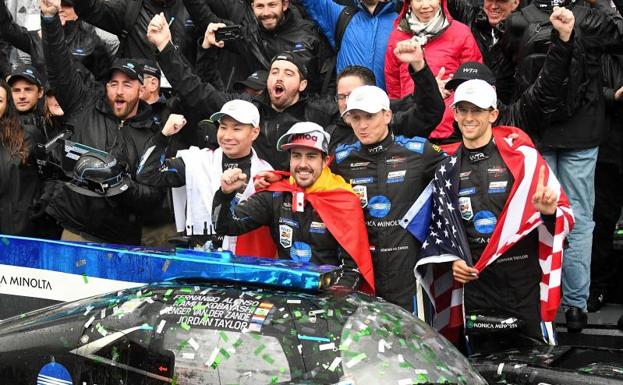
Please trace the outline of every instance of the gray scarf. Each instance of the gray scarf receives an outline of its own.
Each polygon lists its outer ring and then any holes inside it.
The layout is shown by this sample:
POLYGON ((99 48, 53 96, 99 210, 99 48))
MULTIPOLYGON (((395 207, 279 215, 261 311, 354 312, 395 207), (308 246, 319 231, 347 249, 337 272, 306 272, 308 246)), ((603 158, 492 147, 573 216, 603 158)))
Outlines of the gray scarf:
POLYGON ((450 24, 444 14, 440 5, 437 14, 430 20, 424 23, 418 20, 415 14, 409 9, 406 15, 406 20, 408 24, 408 27, 413 34, 414 35, 412 39, 418 44, 423 46, 432 38, 444 31, 450 24))

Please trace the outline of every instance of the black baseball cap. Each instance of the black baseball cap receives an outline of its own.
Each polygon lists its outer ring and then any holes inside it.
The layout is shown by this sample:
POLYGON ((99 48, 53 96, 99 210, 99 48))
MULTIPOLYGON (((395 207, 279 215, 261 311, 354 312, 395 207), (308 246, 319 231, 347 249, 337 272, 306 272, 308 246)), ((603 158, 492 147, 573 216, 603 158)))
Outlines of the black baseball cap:
POLYGON ((305 65, 300 58, 289 52, 283 52, 273 57, 271 61, 271 67, 274 62, 281 60, 288 61, 294 64, 298 69, 301 75, 302 80, 307 78, 307 69, 305 65))
POLYGON ((132 59, 120 58, 115 60, 109 71, 109 79, 111 78, 114 71, 120 71, 127 75, 130 79, 137 80, 141 83, 143 83, 143 73, 142 66, 132 59))
POLYGON ((43 87, 42 79, 40 73, 33 66, 29 65, 19 65, 12 71, 10 76, 7 81, 8 84, 11 85, 18 79, 23 79, 39 87, 43 87))
POLYGON ((70 6, 73 7, 74 5, 74 4, 73 0, 61 0, 61 4, 64 5, 70 6))
POLYGON ((491 70, 484 64, 476 62, 465 62, 457 68, 452 79, 446 83, 445 88, 448 90, 455 90, 459 85, 465 81, 475 79, 483 80, 495 87, 496 80, 495 76, 491 70))
POLYGON ((251 88, 255 90, 262 90, 266 89, 267 84, 268 72, 264 70, 258 70, 249 76, 246 80, 238 81, 234 83, 233 88, 236 91, 241 91, 247 87, 251 88))
POLYGON ((161 78, 161 71, 156 62, 152 60, 146 60, 143 64, 142 68, 142 72, 143 76, 148 75, 156 78, 160 80, 161 78))

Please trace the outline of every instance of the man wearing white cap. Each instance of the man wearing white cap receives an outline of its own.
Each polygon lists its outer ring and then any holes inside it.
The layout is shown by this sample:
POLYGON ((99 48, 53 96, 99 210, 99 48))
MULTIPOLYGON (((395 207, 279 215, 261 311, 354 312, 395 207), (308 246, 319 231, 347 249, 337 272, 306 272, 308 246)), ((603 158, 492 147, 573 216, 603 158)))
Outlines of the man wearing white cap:
POLYGON ((362 290, 374 293, 374 278, 363 214, 356 194, 344 179, 332 173, 327 166, 329 136, 320 125, 310 122, 300 122, 293 125, 277 142, 277 150, 289 151, 290 174, 281 172, 286 178, 273 183, 244 202, 232 204, 236 191, 247 182, 247 174, 239 168, 225 171, 221 179, 221 188, 215 198, 216 231, 220 234, 235 235, 242 234, 263 225, 269 226, 280 258, 298 261, 339 266, 341 270, 335 285, 356 289, 361 285, 362 290))
MULTIPOLYGON (((439 225, 438 232, 457 231, 466 235, 464 247, 470 250, 454 254, 445 249, 442 255, 428 256, 429 250, 421 252, 427 261, 418 261, 418 269, 429 263, 451 264, 454 280, 463 284, 464 314, 470 319, 481 315, 503 319, 518 325, 522 334, 542 343, 548 339, 547 327, 541 321, 552 321, 560 301, 560 278, 564 237, 574 223, 568 202, 558 182, 527 135, 518 128, 506 126, 491 127, 498 117, 496 92, 494 88, 483 79, 467 80, 456 88, 453 104, 455 119, 462 134, 462 143, 454 156, 441 166, 435 178, 447 186, 433 188, 433 200, 439 200, 441 195, 447 194, 454 209, 446 218, 440 211, 438 216, 447 223, 455 223, 452 229, 439 225)), ((501 339, 498 334, 484 334, 472 321, 467 328, 472 347, 478 351, 493 349, 502 341, 512 346, 518 346, 517 329, 507 328, 514 333, 501 339)), ((549 328, 549 341, 554 341, 549 328)))
MULTIPOLYGON (((176 158, 164 159, 172 136, 178 133, 186 123, 186 119, 181 115, 171 114, 162 131, 154 136, 153 144, 143 156, 142 165, 138 174, 139 182, 150 185, 173 187, 173 203, 177 228, 180 232, 185 231, 195 245, 213 241, 212 247, 220 247, 221 241, 215 235, 212 224, 212 202, 215 192, 219 189, 221 176, 225 170, 238 169, 252 177, 262 171, 273 170, 270 165, 258 157, 252 147, 253 142, 259 134, 260 115, 257 109, 252 103, 241 100, 233 100, 224 104, 220 111, 211 115, 211 120, 218 122, 217 140, 220 147, 213 151, 194 147, 179 151, 176 158)), ((263 244, 261 250, 249 249, 254 240, 238 240, 234 237, 225 237, 222 241, 222 247, 238 254, 270 257, 274 256, 274 248, 263 244)), ((255 192, 253 184, 246 181, 236 189, 236 199, 245 199, 255 192)), ((261 238, 270 239, 267 230, 263 229, 261 234, 253 234, 261 238)))
POLYGON ((359 195, 361 205, 364 209, 374 265, 377 295, 408 310, 413 311, 416 282, 413 272, 415 264, 415 256, 421 245, 404 229, 400 226, 400 219, 432 178, 435 168, 445 157, 438 147, 431 145, 426 138, 394 136, 388 127, 392 119, 389 99, 386 93, 376 86, 362 86, 353 90, 348 99, 343 116, 344 120, 349 123, 358 139, 356 143, 338 146, 335 151, 335 160, 331 168, 351 183, 355 192, 359 195))

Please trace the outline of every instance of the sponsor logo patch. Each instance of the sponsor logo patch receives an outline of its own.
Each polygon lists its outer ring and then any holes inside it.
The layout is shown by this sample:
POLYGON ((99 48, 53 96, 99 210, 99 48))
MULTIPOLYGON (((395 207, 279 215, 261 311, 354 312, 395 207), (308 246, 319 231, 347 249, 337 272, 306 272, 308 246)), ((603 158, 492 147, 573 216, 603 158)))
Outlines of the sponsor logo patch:
POLYGON ((373 197, 369 200, 367 208, 370 215, 375 218, 383 218, 388 215, 391 209, 391 201, 387 197, 382 195, 378 195, 373 197))
POLYGON ((279 225, 279 241, 281 246, 285 248, 289 248, 292 246, 293 230, 290 226, 286 225, 279 225))

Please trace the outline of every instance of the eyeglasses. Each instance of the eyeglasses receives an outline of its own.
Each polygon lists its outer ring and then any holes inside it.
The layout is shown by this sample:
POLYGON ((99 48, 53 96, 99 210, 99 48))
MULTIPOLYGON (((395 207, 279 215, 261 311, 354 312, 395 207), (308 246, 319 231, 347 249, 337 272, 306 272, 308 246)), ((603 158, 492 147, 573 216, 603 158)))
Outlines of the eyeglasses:
POLYGON ((493 108, 485 109, 477 107, 456 106, 455 109, 455 113, 459 114, 460 115, 469 115, 467 114, 477 115, 481 114, 485 112, 489 112, 493 110, 493 108))
POLYGON ((334 100, 337 102, 342 101, 346 101, 348 98, 350 94, 337 94, 336 96, 335 94, 334 100))

